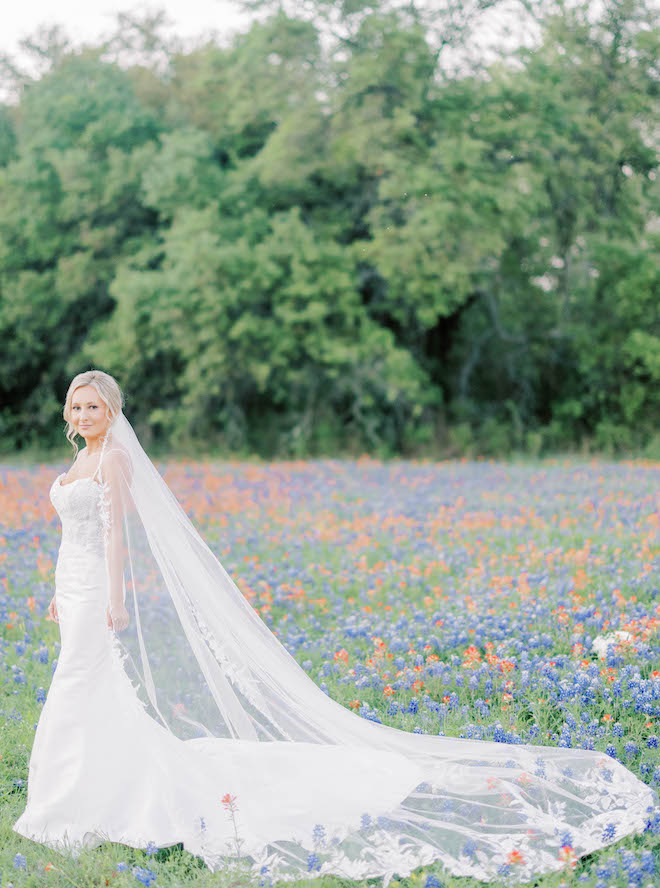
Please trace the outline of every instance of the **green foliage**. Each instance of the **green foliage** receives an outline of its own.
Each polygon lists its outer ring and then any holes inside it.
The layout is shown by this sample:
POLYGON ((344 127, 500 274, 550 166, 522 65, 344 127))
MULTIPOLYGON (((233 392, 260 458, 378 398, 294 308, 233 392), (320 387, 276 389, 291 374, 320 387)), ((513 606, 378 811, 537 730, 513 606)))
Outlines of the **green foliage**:
POLYGON ((8 107, 0 105, 0 167, 4 167, 15 157, 16 147, 16 137, 8 107))
POLYGON ((465 62, 450 76, 444 52, 467 52, 479 5, 445 5, 431 21, 422 8, 400 2, 330 4, 320 0, 293 15, 279 8, 222 48, 211 41, 185 53, 161 38, 159 15, 142 22, 121 16, 118 34, 103 47, 74 52, 59 32, 33 42, 45 72, 39 79, 20 79, 18 104, 0 107, 0 337, 0 430, 6 450, 55 443, 63 395, 71 375, 96 364, 118 376, 140 432, 164 448, 195 446, 270 456, 369 451, 380 454, 477 455, 532 454, 578 447, 616 454, 656 447, 659 405, 660 329, 658 322, 657 143, 653 137, 657 106, 658 30, 645 0, 603 4, 597 15, 585 4, 539 6, 539 45, 502 54, 486 67, 465 62))

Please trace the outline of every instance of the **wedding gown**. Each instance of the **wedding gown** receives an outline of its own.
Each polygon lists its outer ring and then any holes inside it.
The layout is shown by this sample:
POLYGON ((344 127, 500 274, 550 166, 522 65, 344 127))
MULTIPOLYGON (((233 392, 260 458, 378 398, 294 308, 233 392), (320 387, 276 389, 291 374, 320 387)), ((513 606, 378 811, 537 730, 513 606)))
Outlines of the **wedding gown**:
MULTIPOLYGON (((643 829, 655 794, 620 764, 597 752, 501 744, 412 734, 370 722, 374 745, 252 740, 216 737, 179 738, 150 716, 126 672, 116 634, 106 624, 107 589, 104 562, 102 484, 96 476, 62 484, 60 474, 51 487, 50 498, 62 521, 62 536, 55 573, 56 600, 61 638, 60 655, 36 730, 29 766, 27 807, 12 828, 22 836, 74 855, 105 840, 142 848, 180 843, 214 870, 236 853, 234 824, 221 800, 229 794, 237 799, 236 825, 242 855, 258 874, 265 865, 273 879, 288 880, 330 873, 357 879, 382 875, 386 885, 393 874, 408 875, 416 868, 440 860, 452 873, 486 879, 507 873, 512 879, 561 868, 567 842, 579 856, 607 844, 602 834, 609 829, 610 838, 643 829), (385 732, 389 736, 442 754, 435 766, 378 745, 385 732)), ((342 710, 335 714, 357 728, 365 721, 319 692, 326 704, 342 710)))

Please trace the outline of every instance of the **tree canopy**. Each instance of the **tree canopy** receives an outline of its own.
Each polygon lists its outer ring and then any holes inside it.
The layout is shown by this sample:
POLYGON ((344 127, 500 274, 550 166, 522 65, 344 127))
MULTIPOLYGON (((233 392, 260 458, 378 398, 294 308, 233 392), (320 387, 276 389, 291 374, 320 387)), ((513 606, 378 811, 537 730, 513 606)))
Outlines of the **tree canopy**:
POLYGON ((433 455, 551 451, 580 447, 612 453, 658 452, 660 404, 660 226, 658 222, 658 28, 647 0, 606 0, 601 4, 528 3, 539 30, 534 46, 504 47, 488 61, 470 54, 471 36, 487 4, 370 2, 282 4, 251 0, 246 5, 265 13, 227 46, 210 39, 186 51, 160 37, 161 18, 119 17, 117 35, 102 45, 73 48, 57 28, 25 42, 43 66, 39 77, 28 77, 6 58, 0 70, 16 100, 0 107, 0 437, 6 452, 61 441, 61 405, 70 377, 93 365, 119 379, 133 420, 152 445, 296 456, 349 452, 433 455))

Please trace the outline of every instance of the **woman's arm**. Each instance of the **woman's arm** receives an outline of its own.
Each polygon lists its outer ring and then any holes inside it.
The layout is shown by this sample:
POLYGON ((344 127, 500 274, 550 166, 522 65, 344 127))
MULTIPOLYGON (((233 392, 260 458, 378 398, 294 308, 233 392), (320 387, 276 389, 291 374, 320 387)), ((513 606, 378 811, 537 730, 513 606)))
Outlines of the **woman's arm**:
POLYGON ((126 558, 123 524, 130 495, 130 474, 128 457, 121 451, 116 449, 107 453, 104 457, 101 469, 103 484, 103 500, 102 507, 105 536, 105 544, 108 590, 108 616, 113 628, 120 630, 128 626, 128 614, 125 607, 124 567, 126 558))

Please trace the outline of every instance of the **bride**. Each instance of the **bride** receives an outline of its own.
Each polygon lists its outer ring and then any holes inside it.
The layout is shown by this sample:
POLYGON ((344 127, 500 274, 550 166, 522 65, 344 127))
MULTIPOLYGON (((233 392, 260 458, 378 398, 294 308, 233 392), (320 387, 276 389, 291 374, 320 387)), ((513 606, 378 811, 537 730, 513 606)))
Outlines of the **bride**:
POLYGON ((453 874, 483 879, 528 880, 644 827, 656 799, 654 792, 618 762, 600 752, 461 739, 408 732, 361 718, 322 692, 259 617, 209 549, 141 447, 122 409, 124 400, 116 379, 100 370, 77 374, 68 388, 63 414, 74 451, 76 434, 87 442, 68 473, 55 478, 49 495, 63 525, 50 614, 60 627, 61 653, 36 730, 29 766, 27 806, 12 828, 22 836, 72 854, 107 841, 135 847, 182 845, 214 871, 237 854, 258 874, 264 866, 275 881, 331 874, 356 879, 410 875, 415 868, 438 861, 453 874))

